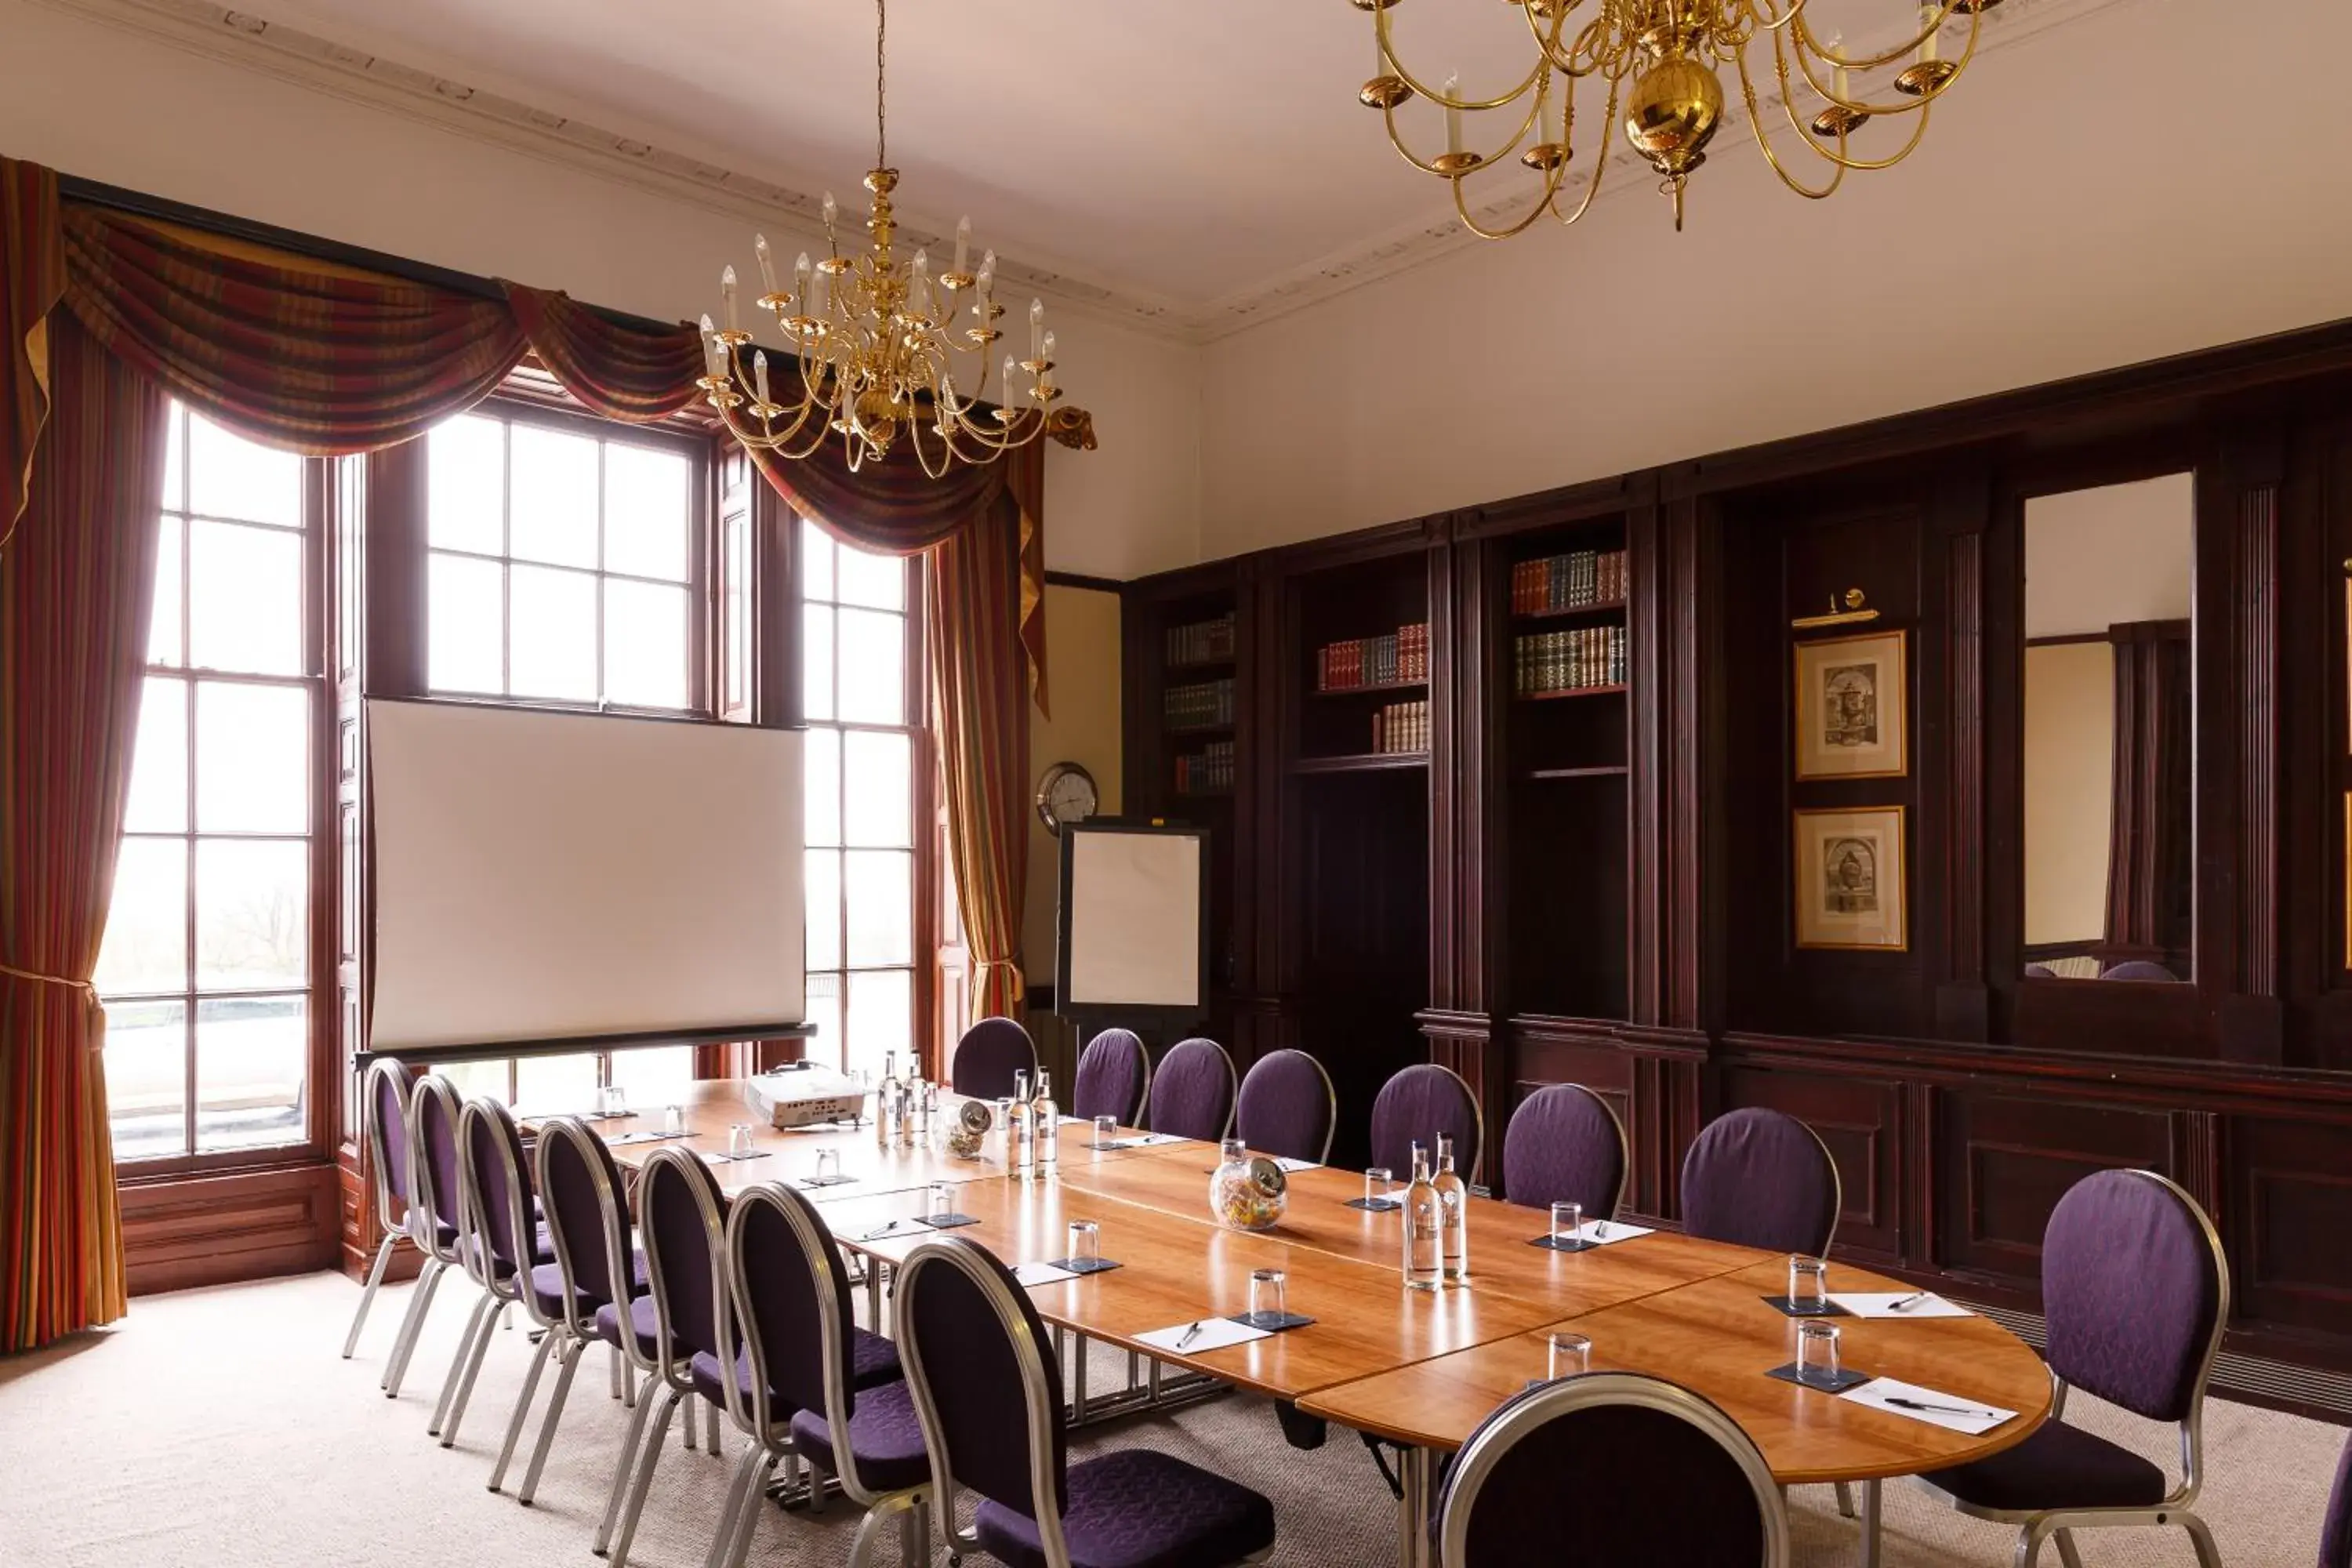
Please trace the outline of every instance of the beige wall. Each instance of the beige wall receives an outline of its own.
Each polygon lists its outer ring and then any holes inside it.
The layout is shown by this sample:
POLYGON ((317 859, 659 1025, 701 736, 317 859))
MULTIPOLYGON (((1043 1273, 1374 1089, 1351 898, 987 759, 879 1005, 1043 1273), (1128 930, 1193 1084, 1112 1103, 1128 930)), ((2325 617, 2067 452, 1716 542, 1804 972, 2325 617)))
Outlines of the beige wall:
POLYGON ((2029 647, 2025 651, 2025 941, 2027 945, 2099 939, 2103 934, 2113 805, 2114 670, 2111 647, 2104 641, 2029 647))
MULTIPOLYGON (((1097 781, 1102 815, 1117 814, 1122 807, 1120 598, 1115 594, 1049 584, 1047 590, 1048 670, 1053 719, 1031 711, 1031 784, 1054 762, 1080 763, 1097 781)), ((1033 814, 1029 828, 1029 876, 1023 951, 1031 984, 1050 985, 1055 978, 1060 843, 1033 814)))

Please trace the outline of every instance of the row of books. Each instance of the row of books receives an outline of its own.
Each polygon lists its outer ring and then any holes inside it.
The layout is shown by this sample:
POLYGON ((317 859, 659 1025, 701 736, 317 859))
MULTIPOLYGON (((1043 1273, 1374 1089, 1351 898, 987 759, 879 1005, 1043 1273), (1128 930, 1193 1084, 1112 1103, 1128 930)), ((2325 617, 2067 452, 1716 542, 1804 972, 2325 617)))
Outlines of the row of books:
POLYGON ((1624 626, 1604 626, 1521 637, 1515 639, 1514 691, 1522 696, 1623 684, 1626 679, 1627 642, 1624 626))
POLYGON ((1423 752, 1430 750, 1430 704, 1426 699, 1383 705, 1373 716, 1372 751, 1381 753, 1423 752))
POLYGON ((1346 690, 1428 679, 1428 623, 1418 623, 1401 627, 1396 633, 1335 643, 1318 650, 1317 690, 1346 690))
POLYGON ((1583 551, 1521 563, 1514 568, 1510 585, 1513 614, 1534 614, 1622 601, 1628 597, 1627 552, 1622 549, 1605 552, 1583 551))
POLYGON ((1199 754, 1179 755, 1175 760, 1175 787, 1178 795, 1211 795, 1230 793, 1234 787, 1235 747, 1233 742, 1210 742, 1199 754))
POLYGON ((1234 721, 1234 679, 1227 679, 1166 689, 1163 700, 1165 724, 1171 729, 1199 728, 1232 724, 1234 721))
POLYGON ((1235 617, 1229 612, 1214 620, 1171 627, 1166 634, 1165 660, 1171 665, 1196 664, 1232 658, 1234 655, 1235 617))

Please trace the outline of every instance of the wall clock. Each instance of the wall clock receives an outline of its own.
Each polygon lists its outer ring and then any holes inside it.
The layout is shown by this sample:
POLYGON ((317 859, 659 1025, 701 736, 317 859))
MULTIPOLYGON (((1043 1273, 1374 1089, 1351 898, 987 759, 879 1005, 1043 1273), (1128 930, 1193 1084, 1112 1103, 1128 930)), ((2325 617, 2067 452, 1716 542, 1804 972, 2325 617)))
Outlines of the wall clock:
POLYGON ((1040 818, 1050 831, 1058 837, 1065 823, 1082 821, 1093 815, 1099 802, 1096 782, 1083 766, 1074 762, 1059 762, 1049 766, 1041 776, 1035 796, 1035 806, 1040 818))

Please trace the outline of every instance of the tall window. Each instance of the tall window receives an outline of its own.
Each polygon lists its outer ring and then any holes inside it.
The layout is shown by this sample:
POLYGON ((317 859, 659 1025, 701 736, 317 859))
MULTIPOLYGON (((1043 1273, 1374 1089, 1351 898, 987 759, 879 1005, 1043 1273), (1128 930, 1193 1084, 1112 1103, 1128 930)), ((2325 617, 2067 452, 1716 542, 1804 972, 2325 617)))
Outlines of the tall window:
POLYGON ((819 1027, 811 1055, 850 1069, 878 1069, 885 1052, 911 1048, 914 998, 914 742, 908 678, 908 562, 842 545, 804 520, 802 535, 803 709, 807 722, 806 862, 808 1018, 819 1027))
POLYGON ((311 893, 317 776, 313 739, 325 692, 311 623, 314 535, 307 514, 303 461, 243 440, 173 403, 171 411, 154 602, 131 791, 107 932, 95 976, 109 1012, 105 1058, 115 1152, 125 1161, 209 1154, 307 1142, 314 928, 311 893))

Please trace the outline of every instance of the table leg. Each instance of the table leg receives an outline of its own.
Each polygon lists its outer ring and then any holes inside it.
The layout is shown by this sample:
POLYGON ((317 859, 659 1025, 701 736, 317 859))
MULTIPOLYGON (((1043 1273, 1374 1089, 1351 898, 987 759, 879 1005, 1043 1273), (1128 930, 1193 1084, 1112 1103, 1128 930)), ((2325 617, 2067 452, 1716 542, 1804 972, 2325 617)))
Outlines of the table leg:
POLYGON ((1882 1482, 1874 1479, 1861 1483, 1861 1561, 1864 1568, 1878 1568, 1881 1562, 1881 1500, 1882 1482))
POLYGON ((1430 1527, 1434 1502, 1435 1465, 1430 1449, 1407 1446, 1400 1450, 1399 1466, 1400 1496, 1398 1509, 1399 1531, 1399 1562, 1402 1568, 1426 1568, 1435 1561, 1431 1542, 1430 1527))

